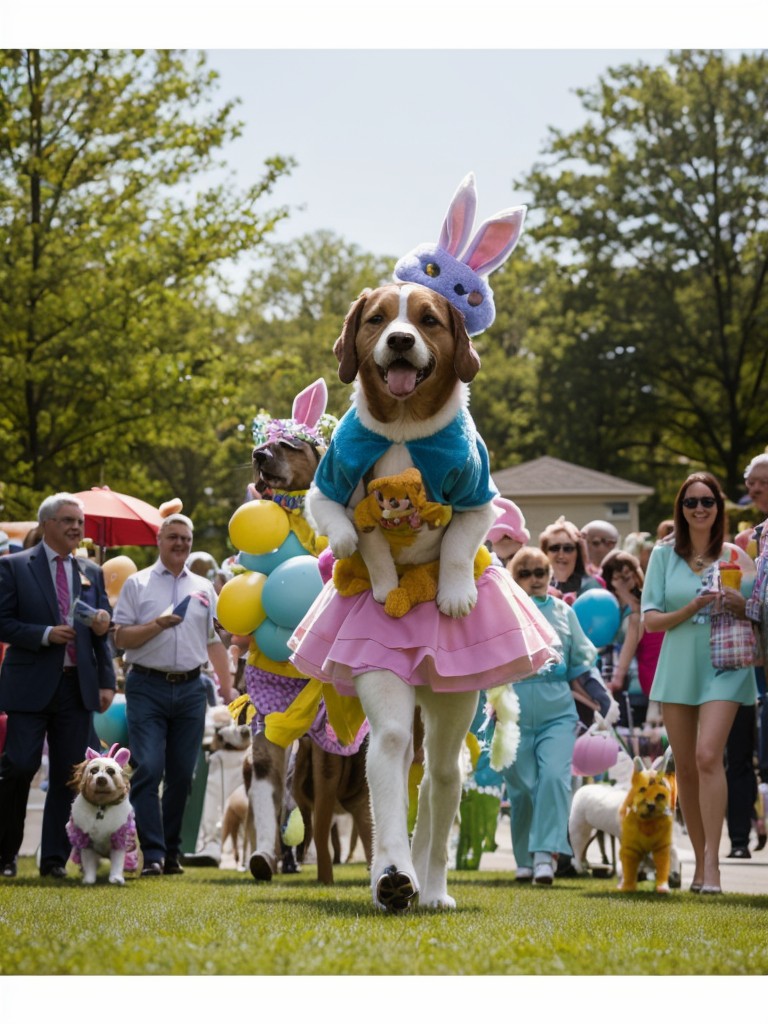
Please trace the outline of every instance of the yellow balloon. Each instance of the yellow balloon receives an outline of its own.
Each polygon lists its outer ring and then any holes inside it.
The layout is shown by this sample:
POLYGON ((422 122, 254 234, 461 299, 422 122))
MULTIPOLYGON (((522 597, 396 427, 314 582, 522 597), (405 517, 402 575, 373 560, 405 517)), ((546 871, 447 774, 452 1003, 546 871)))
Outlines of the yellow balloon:
POLYGON ((104 562, 102 568, 107 595, 112 605, 116 602, 125 580, 130 576, 137 572, 137 567, 133 560, 126 556, 116 556, 104 562))
POLYGON ((255 572, 246 572, 235 576, 224 584, 218 596, 216 618, 229 633, 240 635, 250 634, 265 620, 266 614, 262 605, 261 594, 267 578, 264 574, 255 572))
POLYGON ((259 499, 242 504, 233 514, 229 523, 229 534, 232 544, 239 550, 249 554, 259 555, 271 552, 282 544, 290 531, 288 517, 284 510, 273 501, 259 499))

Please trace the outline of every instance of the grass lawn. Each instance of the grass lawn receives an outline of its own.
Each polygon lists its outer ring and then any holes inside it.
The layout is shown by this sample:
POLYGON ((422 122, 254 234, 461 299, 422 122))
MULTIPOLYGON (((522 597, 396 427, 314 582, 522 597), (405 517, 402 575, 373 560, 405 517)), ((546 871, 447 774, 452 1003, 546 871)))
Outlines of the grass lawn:
POLYGON ((450 890, 459 904, 453 914, 418 910, 404 917, 374 912, 363 865, 335 867, 337 882, 332 888, 316 884, 314 868, 258 886, 248 875, 216 869, 189 869, 181 876, 129 880, 123 888, 107 885, 104 863, 96 887, 83 887, 71 864, 69 881, 40 880, 32 858, 22 858, 17 879, 0 881, 0 976, 37 975, 139 975, 143 976, 298 975, 458 975, 764 975, 768 970, 768 896, 743 895, 699 896, 679 890, 666 897, 655 896, 649 883, 635 895, 617 894, 614 880, 559 879, 550 890, 515 884, 506 872, 451 872, 450 890))

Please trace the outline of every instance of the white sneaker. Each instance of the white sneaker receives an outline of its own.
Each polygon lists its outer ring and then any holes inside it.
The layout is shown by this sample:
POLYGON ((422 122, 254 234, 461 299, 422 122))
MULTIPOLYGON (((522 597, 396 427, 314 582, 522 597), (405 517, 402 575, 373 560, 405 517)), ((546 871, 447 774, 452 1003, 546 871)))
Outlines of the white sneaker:
POLYGON ((532 880, 533 876, 533 869, 530 867, 516 867, 515 881, 520 882, 528 882, 532 880))
POLYGON ((536 885, 552 885, 554 878, 554 871, 551 863, 540 863, 534 866, 533 877, 533 883, 536 885))

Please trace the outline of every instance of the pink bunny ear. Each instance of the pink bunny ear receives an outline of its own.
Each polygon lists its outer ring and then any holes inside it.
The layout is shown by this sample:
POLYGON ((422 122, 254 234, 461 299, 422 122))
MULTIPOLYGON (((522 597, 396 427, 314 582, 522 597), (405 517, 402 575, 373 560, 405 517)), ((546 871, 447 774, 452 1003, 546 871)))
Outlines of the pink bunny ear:
POLYGON ((461 260, 479 275, 486 276, 503 264, 515 247, 521 234, 527 208, 522 206, 502 211, 482 223, 461 260))
POLYGON ((328 398, 327 386, 324 379, 320 378, 299 393, 294 400, 292 410, 292 418, 296 423, 311 427, 316 425, 325 411, 328 398))
POLYGON ((452 199, 443 223, 437 246, 457 258, 464 248, 470 236, 474 222, 477 203, 477 196, 474 172, 469 172, 458 188, 452 199))
POLYGON ((110 758, 114 758, 116 752, 119 748, 119 743, 113 743, 107 752, 104 756, 110 758))
POLYGON ((122 768, 129 762, 131 754, 129 748, 120 748, 114 756, 114 759, 122 768))
POLYGON ((86 751, 85 756, 86 760, 91 760, 103 756, 98 752, 89 747, 88 747, 86 751))

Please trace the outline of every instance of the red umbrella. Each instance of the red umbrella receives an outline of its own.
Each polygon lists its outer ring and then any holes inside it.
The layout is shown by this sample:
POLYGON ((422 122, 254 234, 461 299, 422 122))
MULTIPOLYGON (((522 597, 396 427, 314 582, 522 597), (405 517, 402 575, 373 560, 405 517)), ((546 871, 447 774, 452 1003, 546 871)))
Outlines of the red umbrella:
POLYGON ((77 492, 74 496, 83 503, 85 511, 85 535, 101 548, 106 548, 126 545, 147 546, 155 545, 159 528, 163 520, 157 508, 140 499, 114 491, 106 487, 93 487, 87 491, 77 492))

